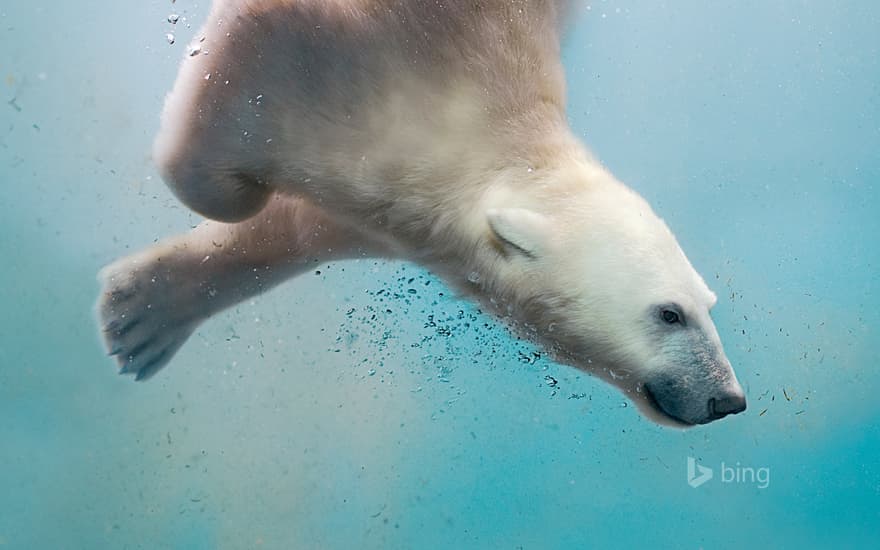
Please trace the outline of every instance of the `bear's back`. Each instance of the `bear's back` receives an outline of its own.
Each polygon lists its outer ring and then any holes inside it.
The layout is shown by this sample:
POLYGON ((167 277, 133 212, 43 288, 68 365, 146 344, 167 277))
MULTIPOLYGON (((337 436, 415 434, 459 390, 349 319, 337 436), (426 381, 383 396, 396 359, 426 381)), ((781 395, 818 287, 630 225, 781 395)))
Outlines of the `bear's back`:
POLYGON ((218 0, 192 55, 184 60, 174 89, 168 97, 154 154, 165 179, 181 200, 200 213, 221 220, 241 219, 261 207, 265 195, 264 184, 314 196, 320 193, 333 205, 350 204, 348 184, 358 186, 358 196, 390 197, 398 192, 380 186, 411 179, 422 171, 435 169, 462 160, 475 143, 492 143, 497 121, 505 121, 542 103, 563 111, 563 75, 558 54, 558 28, 564 3, 554 0, 445 0, 218 0), (227 199, 246 206, 230 213, 226 208, 227 199))

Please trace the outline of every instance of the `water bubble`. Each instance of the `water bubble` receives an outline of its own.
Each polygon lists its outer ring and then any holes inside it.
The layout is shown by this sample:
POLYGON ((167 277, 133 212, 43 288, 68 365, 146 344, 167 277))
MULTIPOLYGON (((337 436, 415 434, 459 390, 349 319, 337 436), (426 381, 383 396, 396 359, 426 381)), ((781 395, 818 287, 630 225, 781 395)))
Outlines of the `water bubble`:
POLYGON ((199 44, 189 45, 188 54, 191 58, 192 57, 196 56, 201 53, 201 45, 199 44))
POLYGON ((176 24, 179 20, 179 15, 175 13, 168 14, 167 21, 172 24, 176 24))
POLYGON ((475 284, 479 282, 481 278, 479 273, 473 271, 468 274, 467 279, 470 282, 475 284))
POLYGON ((374 376, 376 374, 376 370, 375 369, 371 369, 368 371, 368 375, 370 376, 374 376))
POLYGON ((165 37, 166 41, 170 44, 174 44, 175 40, 175 38, 174 34, 170 33, 166 33, 165 37))
POLYGON ((205 80, 210 80, 211 78, 211 73, 206 73, 204 77, 205 80))

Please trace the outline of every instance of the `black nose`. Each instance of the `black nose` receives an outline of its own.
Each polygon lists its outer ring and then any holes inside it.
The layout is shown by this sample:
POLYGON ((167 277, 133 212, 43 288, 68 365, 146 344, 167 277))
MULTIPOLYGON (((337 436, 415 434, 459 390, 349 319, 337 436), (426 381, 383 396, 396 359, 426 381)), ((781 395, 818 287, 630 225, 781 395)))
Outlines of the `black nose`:
POLYGON ((716 420, 724 417, 730 414, 736 414, 745 410, 747 406, 745 397, 742 392, 736 392, 717 398, 710 398, 708 402, 708 409, 711 420, 716 420))

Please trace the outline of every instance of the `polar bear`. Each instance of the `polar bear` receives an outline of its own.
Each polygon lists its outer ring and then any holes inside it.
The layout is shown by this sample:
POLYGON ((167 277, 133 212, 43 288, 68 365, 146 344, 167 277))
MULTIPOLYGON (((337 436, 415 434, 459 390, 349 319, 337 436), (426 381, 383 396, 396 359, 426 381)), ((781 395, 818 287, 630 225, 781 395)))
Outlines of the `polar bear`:
POLYGON ((566 2, 554 0, 215 0, 206 26, 189 49, 164 109, 153 156, 164 179, 183 204, 209 219, 191 231, 111 264, 100 273, 103 288, 97 307, 105 344, 123 372, 144 381, 168 363, 199 323, 215 313, 309 269, 316 262, 364 257, 399 258, 419 263, 550 352, 556 360, 593 374, 621 389, 656 423, 680 427, 706 423, 746 409, 745 395, 727 359, 709 313, 717 299, 686 258, 669 229, 641 197, 618 181, 587 152, 566 124, 559 32, 566 19, 566 2))

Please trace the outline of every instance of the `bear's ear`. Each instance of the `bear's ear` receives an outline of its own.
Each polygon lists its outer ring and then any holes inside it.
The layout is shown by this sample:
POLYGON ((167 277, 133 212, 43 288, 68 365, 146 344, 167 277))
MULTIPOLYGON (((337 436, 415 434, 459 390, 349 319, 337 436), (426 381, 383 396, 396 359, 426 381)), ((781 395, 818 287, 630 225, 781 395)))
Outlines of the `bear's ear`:
POLYGON ((550 221, 542 214, 523 208, 503 208, 499 209, 489 209, 486 213, 489 225, 493 236, 506 251, 521 254, 531 258, 538 257, 549 242, 551 231, 550 221))

